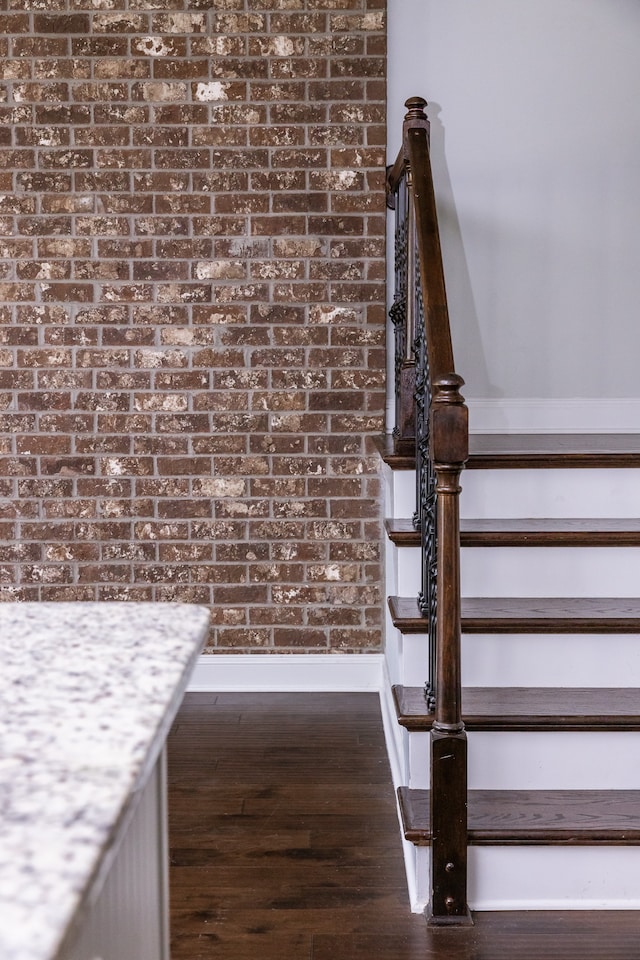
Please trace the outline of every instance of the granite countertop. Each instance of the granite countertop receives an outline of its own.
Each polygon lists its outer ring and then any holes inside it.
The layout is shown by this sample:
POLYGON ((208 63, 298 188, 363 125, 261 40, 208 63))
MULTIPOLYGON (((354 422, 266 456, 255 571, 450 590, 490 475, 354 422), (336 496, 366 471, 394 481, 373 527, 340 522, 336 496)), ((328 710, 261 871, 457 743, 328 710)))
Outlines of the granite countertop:
POLYGON ((88 888, 107 856, 119 825, 159 756, 206 634, 208 610, 188 604, 102 603, 33 603, 0 605, 0 957, 4 960, 51 960, 71 923, 80 911, 88 888))

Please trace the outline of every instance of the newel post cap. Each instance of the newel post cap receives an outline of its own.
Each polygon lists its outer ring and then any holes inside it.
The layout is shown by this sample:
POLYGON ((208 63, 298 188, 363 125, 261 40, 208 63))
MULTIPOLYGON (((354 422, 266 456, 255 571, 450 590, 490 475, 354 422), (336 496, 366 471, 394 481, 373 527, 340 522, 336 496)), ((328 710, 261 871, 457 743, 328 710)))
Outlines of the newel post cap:
POLYGON ((434 462, 452 465, 462 468, 468 457, 468 410, 460 390, 465 381, 458 374, 450 373, 437 378, 433 385, 434 394, 431 411, 431 425, 434 462))
POLYGON ((427 119, 423 109, 429 104, 423 97, 416 96, 407 99, 404 104, 408 111, 405 117, 406 120, 413 119, 427 119))

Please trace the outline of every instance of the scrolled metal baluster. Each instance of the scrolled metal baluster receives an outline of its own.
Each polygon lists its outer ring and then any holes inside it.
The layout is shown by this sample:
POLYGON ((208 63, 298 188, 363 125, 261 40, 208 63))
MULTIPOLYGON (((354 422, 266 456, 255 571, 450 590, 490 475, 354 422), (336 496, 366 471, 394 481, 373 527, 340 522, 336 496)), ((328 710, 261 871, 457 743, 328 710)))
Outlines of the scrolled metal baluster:
POLYGON ((430 430, 429 425, 431 401, 429 358, 424 329, 424 306, 418 270, 416 276, 415 299, 417 321, 415 346, 416 368, 416 427, 417 507, 413 523, 421 532, 421 590, 417 600, 422 615, 428 618, 428 656, 429 672, 425 690, 425 698, 430 711, 435 710, 436 682, 437 575, 437 512, 436 477, 430 445, 430 430))
POLYGON ((395 423, 392 433, 397 444, 403 440, 405 435, 404 422, 405 418, 403 399, 403 370, 410 354, 410 346, 407 342, 407 325, 408 251, 407 247, 408 225, 408 194, 406 176, 402 176, 394 198, 395 220, 395 236, 394 259, 395 274, 394 301, 388 313, 394 329, 395 423))
POLYGON ((406 298, 402 299, 396 299, 389 311, 389 316, 394 328, 395 349, 394 358, 395 393, 395 424, 393 430, 393 435, 396 440, 400 438, 399 422, 401 397, 401 375, 405 350, 406 328, 406 298))

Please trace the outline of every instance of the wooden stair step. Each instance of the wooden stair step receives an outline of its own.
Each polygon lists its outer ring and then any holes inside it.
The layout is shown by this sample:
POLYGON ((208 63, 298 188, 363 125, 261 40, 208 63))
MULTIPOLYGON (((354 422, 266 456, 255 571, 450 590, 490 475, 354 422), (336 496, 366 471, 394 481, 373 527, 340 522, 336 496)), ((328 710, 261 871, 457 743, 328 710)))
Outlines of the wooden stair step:
MULTIPOLYGON (((462 547, 527 546, 640 546, 640 518, 586 519, 528 518, 524 519, 463 519, 460 523, 460 541, 462 547)), ((415 528, 411 519, 385 519, 385 526, 389 539, 398 546, 420 547, 420 532, 415 528)))
MULTIPOLYGON (((516 633, 530 634, 549 633, 640 633, 640 598, 512 598, 462 598, 462 629, 464 633, 488 633, 493 634, 516 633)), ((426 633, 427 619, 422 617, 415 598, 389 597, 388 601, 393 623, 402 633, 426 633)))
POLYGON ((473 469, 531 468, 571 468, 636 467, 640 465, 640 434, 471 434, 470 439, 470 454, 467 467, 473 469))
MULTIPOLYGON (((471 790, 468 794, 468 839, 470 844, 531 845, 640 845, 640 790, 513 790, 471 790)), ((431 840, 429 802, 429 791, 400 787, 398 793, 405 838, 417 845, 428 845, 431 840)))
POLYGON ((385 528, 388 538, 397 546, 419 547, 421 543, 421 536, 420 531, 415 528, 411 519, 403 518, 389 518, 384 521, 385 528))
MULTIPOLYGON (((469 438, 469 457, 466 469, 576 468, 631 467, 640 466, 640 434, 471 434, 469 438)), ((378 441, 378 448, 385 462, 395 469, 415 469, 415 457, 395 454, 392 437, 386 436, 378 441)))
POLYGON ((392 436, 388 434, 373 437, 373 442, 384 462, 388 464, 393 470, 415 470, 415 455, 402 454, 396 452, 394 440, 392 436))
MULTIPOLYGON (((532 688, 510 687, 464 687, 462 694, 462 712, 466 728, 470 731, 602 731, 640 730, 640 688, 532 688)), ((399 723, 407 729, 417 731, 431 729, 434 716, 427 711, 422 687, 393 686, 393 694, 399 723)))

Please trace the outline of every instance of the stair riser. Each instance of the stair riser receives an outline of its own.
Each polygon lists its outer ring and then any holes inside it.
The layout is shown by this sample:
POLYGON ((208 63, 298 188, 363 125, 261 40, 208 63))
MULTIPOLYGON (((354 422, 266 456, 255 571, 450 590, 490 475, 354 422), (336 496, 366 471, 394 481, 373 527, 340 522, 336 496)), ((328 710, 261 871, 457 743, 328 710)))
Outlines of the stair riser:
POLYGON ((429 668, 428 666, 426 638, 423 634, 403 634, 393 626, 389 612, 387 608, 386 622, 387 640, 385 648, 385 655, 391 684, 399 684, 403 686, 422 687, 426 681, 429 668))
MULTIPOLYGON (((638 881, 640 874, 640 847, 590 846, 470 846, 468 850, 468 902, 471 910, 584 910, 607 909, 631 910, 640 908, 638 881)), ((421 913, 425 908, 429 897, 430 847, 416 847, 404 841, 406 867, 413 913, 421 913)))
POLYGON ((397 560, 398 592, 404 596, 418 596, 422 586, 421 561, 421 553, 419 547, 404 547, 396 548, 397 560))
MULTIPOLYGON (((640 636, 631 634, 605 635, 462 635, 462 676, 464 686, 579 687, 640 687, 640 636)), ((410 685, 421 685, 424 681, 425 669, 418 659, 416 674, 410 685)))
MULTIPOLYGON (((461 515, 465 518, 515 518, 519 517, 542 518, 546 517, 567 518, 598 517, 608 518, 640 516, 640 487, 636 470, 612 468, 596 470, 589 469, 509 470, 467 470, 462 475, 461 515)), ((395 516, 408 515, 400 513, 395 516)))
POLYGON ((387 512, 387 516, 402 517, 412 517, 416 508, 416 480, 415 471, 409 470, 399 470, 391 472, 389 482, 390 488, 388 502, 392 512, 387 512))
POLYGON ((605 786, 610 789, 640 789, 640 766, 637 762, 638 734, 633 732, 599 732, 575 731, 571 732, 469 732, 469 788, 474 789, 499 788, 510 789, 596 789, 605 786))
POLYGON ((401 655, 401 664, 399 674, 400 678, 399 683, 404 686, 423 686, 428 678, 428 668, 427 637, 424 635, 406 634, 402 636, 400 645, 401 655))
POLYGON ((469 847, 469 906, 475 910, 565 909, 638 909, 640 905, 640 892, 638 881, 640 874, 640 847, 583 846, 481 847, 469 847))
MULTIPOLYGON (((636 597, 640 588, 640 547, 533 547, 528 549, 515 547, 472 547, 461 550, 461 596, 474 597, 518 596, 525 597, 592 597, 597 596, 620 597, 636 597)), ((420 548, 414 547, 395 548, 391 544, 387 549, 396 555, 397 573, 396 589, 404 596, 416 596, 421 588, 421 571, 420 548)))
MULTIPOLYGON (((615 518, 640 516, 640 486, 637 481, 637 472, 632 469, 605 468, 601 469, 583 469, 465 470, 462 475, 461 516, 465 518, 496 518, 539 517, 575 518, 592 517, 615 518)), ((387 516, 411 517, 415 511, 416 495, 415 473, 409 469, 387 473, 389 490, 387 516)))
MULTIPOLYGON (((640 766, 637 762, 637 732, 484 732, 468 731, 469 756, 468 789, 598 789, 605 785, 611 789, 640 789, 640 766)), ((415 789, 429 789, 429 769, 430 735, 428 731, 409 732, 408 758, 410 773, 408 786, 415 789)))
POLYGON ((528 549, 513 547, 469 548, 462 550, 461 565, 461 587, 463 596, 474 597, 518 596, 525 597, 637 597, 640 586, 640 547, 537 547, 528 549))
MULTIPOLYGON (((640 636, 635 634, 536 635, 516 634, 462 634, 462 681, 465 686, 580 687, 640 687, 640 636)), ((401 634, 388 621, 387 630, 389 658, 393 664, 392 683, 410 687, 423 686, 428 676, 427 639, 424 634, 401 634)))

